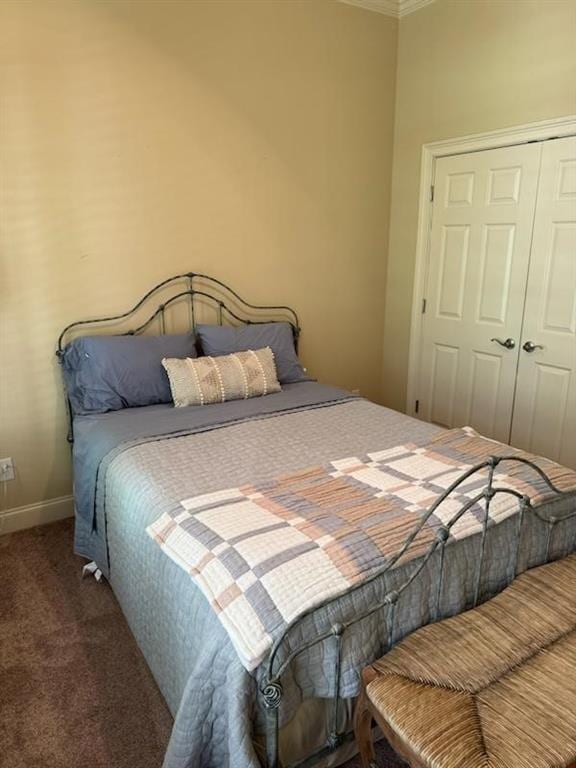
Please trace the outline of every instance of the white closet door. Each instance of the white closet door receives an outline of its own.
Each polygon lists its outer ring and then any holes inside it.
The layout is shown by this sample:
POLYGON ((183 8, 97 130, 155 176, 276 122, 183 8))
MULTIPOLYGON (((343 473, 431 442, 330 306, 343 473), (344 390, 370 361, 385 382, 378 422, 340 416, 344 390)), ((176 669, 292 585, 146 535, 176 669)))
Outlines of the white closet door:
POLYGON ((436 169, 426 313, 424 317, 419 392, 421 418, 449 427, 470 424, 483 434, 505 442, 509 442, 522 318, 525 296, 541 149, 539 143, 442 158, 437 162, 436 169), (491 339, 510 340, 510 349, 491 339))
POLYGON ((548 457, 570 467, 576 468, 576 138, 569 137, 544 143, 524 320, 512 434, 512 444, 548 457))

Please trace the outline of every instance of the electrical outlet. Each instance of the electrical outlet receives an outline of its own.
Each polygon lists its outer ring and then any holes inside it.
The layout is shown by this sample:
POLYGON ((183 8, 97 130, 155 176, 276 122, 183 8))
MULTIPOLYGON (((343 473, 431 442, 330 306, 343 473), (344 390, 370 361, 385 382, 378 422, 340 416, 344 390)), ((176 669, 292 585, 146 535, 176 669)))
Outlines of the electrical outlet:
POLYGON ((0 460, 0 482, 14 480, 14 468, 12 458, 5 458, 0 460))

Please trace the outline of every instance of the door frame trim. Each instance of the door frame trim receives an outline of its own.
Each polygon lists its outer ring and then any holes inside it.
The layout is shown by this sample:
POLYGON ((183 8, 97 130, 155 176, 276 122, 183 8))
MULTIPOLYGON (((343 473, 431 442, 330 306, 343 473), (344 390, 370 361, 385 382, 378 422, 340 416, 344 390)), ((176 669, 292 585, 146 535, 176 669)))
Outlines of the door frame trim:
POLYGON ((406 413, 417 417, 415 406, 417 400, 420 368, 422 324, 422 304, 427 292, 431 221, 433 203, 430 198, 431 189, 434 182, 436 160, 442 157, 518 145, 531 142, 542 141, 576 135, 576 115, 570 115, 482 133, 423 144, 421 156, 417 234, 410 334, 406 413))

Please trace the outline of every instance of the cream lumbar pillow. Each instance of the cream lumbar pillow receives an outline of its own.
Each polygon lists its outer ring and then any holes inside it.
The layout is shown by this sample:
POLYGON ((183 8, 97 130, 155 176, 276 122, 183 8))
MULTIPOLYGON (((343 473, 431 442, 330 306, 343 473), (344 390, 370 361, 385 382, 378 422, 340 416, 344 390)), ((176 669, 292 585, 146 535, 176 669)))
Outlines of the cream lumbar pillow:
POLYGON ((269 347, 260 349, 238 352, 220 357, 176 358, 163 358, 162 363, 168 375, 174 405, 178 407, 218 403, 230 400, 245 399, 277 392, 281 390, 277 375, 273 352, 269 347))

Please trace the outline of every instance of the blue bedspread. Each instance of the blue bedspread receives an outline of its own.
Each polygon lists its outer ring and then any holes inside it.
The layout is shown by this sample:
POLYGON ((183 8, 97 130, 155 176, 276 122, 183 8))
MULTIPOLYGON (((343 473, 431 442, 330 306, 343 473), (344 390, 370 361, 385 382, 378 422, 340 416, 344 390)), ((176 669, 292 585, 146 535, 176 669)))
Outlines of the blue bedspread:
MULTIPOLYGON (((163 768, 260 768, 254 740, 261 730, 263 720, 257 693, 263 670, 246 671, 210 605, 188 575, 162 552, 146 533, 146 527, 164 513, 176 509, 182 499, 248 482, 257 483, 303 468, 431 437, 438 428, 351 396, 341 390, 312 383, 298 383, 268 397, 196 408, 156 406, 76 419, 74 455, 77 512, 76 551, 98 562, 110 581, 132 631, 176 720, 163 768)), ((297 659, 285 678, 282 714, 281 755, 289 764, 323 743, 326 735, 321 701, 332 694, 332 645, 317 646, 297 659)), ((359 669, 382 654, 387 632, 376 614, 349 630, 342 659, 341 696, 349 700, 358 693, 359 669)), ((477 542, 471 537, 452 546, 445 587, 445 615, 457 613, 469 605, 474 591, 477 542)), ((429 621, 437 589, 437 575, 432 568, 410 588, 410 594, 396 614, 399 638, 429 621)), ((496 593, 507 582, 515 525, 504 522, 492 531, 486 566, 488 590, 496 593)), ((381 596, 382 585, 374 584, 352 596, 344 595, 337 604, 338 619, 352 616, 381 596)), ((535 525, 525 533, 523 566, 544 561, 546 533, 535 525)), ((312 612, 301 628, 307 638, 332 624, 335 607, 312 612)), ((566 525, 556 531, 551 547, 551 556, 576 548, 576 525, 566 525)), ((406 577, 402 566, 392 573, 392 587, 406 577)))
POLYGON ((107 549, 104 510, 97 505, 97 488, 105 488, 105 476, 107 468, 113 459, 125 450, 150 441, 173 438, 215 429, 237 423, 302 409, 309 409, 352 399, 356 396, 340 389, 311 382, 284 385, 281 392, 264 397, 233 401, 201 407, 175 408, 170 404, 128 409, 101 414, 76 417, 74 424, 74 444, 73 453, 75 506, 76 510, 75 549, 77 554, 96 561, 104 574, 108 576, 109 562, 107 549))

